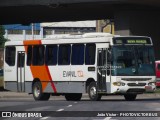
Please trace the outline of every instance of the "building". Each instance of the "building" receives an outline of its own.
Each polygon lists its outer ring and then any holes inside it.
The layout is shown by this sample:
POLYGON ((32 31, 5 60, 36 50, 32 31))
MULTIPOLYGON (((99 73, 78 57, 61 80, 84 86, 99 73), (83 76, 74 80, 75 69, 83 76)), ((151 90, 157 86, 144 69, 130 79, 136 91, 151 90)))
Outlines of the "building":
POLYGON ((36 39, 40 38, 40 33, 41 35, 40 28, 40 23, 36 23, 34 24, 24 25, 18 24, 8 25, 4 25, 5 31, 5 38, 9 39, 10 40, 19 40, 32 39, 34 37, 36 39), (33 33, 34 32, 34 36, 32 35, 33 33), (32 31, 33 28, 34 31, 32 31))
POLYGON ((56 34, 73 34, 82 33, 95 32, 96 30, 96 21, 77 21, 73 22, 73 21, 71 22, 59 22, 45 23, 41 23, 41 27, 43 27, 43 32, 44 36, 46 36, 56 34))
POLYGON ((18 40, 35 39, 39 39, 44 38, 51 35, 58 34, 73 34, 91 32, 95 32, 96 30, 96 21, 76 21, 74 22, 60 22, 42 23, 38 23, 27 25, 16 24, 14 25, 4 25, 5 31, 5 38, 9 39, 10 40, 18 40))

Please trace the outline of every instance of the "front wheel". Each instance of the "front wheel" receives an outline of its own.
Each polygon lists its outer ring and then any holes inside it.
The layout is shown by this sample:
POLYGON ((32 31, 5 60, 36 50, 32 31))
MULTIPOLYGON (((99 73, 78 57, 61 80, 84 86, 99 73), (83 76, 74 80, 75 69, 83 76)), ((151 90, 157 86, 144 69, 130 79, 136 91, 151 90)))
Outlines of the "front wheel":
POLYGON ((98 94, 97 91, 96 83, 95 82, 91 82, 88 87, 88 93, 90 100, 95 101, 101 100, 102 95, 98 94))
POLYGON ((41 82, 35 82, 33 85, 32 90, 33 96, 36 101, 43 100, 49 100, 50 96, 50 94, 48 93, 43 93, 42 91, 42 87, 41 82))
POLYGON ((124 96, 126 101, 134 101, 136 99, 137 95, 138 94, 125 94, 124 96))

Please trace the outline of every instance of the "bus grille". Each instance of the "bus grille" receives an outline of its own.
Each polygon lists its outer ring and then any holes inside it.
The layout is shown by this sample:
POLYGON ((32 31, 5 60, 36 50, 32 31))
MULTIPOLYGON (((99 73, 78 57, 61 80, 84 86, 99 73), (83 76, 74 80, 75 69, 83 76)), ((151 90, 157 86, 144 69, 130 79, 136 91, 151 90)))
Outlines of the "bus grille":
POLYGON ((152 79, 153 78, 123 78, 120 80, 129 81, 148 81, 152 79))
POLYGON ((135 88, 135 90, 133 87, 132 89, 128 89, 127 92, 128 93, 141 93, 145 92, 145 89, 139 89, 135 88))
POLYGON ((129 83, 126 85, 131 86, 145 86, 147 84, 145 83, 137 83, 139 84, 133 83, 129 83))

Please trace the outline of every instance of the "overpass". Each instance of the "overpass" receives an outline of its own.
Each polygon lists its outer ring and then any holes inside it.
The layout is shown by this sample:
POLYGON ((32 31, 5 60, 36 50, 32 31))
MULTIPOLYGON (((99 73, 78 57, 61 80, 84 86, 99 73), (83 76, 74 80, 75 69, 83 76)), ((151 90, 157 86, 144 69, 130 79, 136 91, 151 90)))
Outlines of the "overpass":
POLYGON ((160 1, 156 0, 142 0, 144 1, 138 0, 0 0, 0 15, 1 17, 0 24, 19 23, 43 22, 56 21, 69 21, 74 20, 72 21, 79 20, 85 20, 109 18, 114 18, 114 13, 121 10, 127 11, 130 10, 138 10, 142 11, 151 10, 156 10, 158 11, 160 7, 160 1))
POLYGON ((138 35, 151 36, 154 41, 154 45, 156 55, 156 59, 160 59, 160 34, 159 30, 160 26, 160 0, 0 0, 0 24, 8 24, 19 23, 26 24, 34 22, 38 22, 61 21, 67 21, 84 20, 107 19, 113 19, 115 24, 115 30, 116 34, 125 35, 138 35))

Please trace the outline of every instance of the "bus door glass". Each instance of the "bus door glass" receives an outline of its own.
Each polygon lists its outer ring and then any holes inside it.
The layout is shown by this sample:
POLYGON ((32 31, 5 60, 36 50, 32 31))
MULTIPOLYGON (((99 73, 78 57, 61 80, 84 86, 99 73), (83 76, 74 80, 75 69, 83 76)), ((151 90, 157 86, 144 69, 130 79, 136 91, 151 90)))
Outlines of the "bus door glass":
POLYGON ((25 69, 24 65, 25 57, 25 52, 21 51, 18 51, 17 60, 17 91, 20 92, 25 92, 25 69))
POLYGON ((107 89, 105 88, 107 87, 106 84, 107 69, 107 48, 98 48, 97 64, 97 82, 98 92, 106 92, 107 89))

